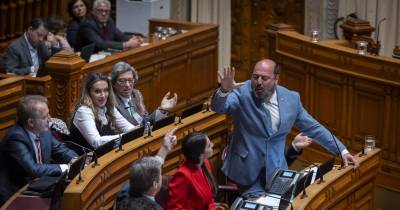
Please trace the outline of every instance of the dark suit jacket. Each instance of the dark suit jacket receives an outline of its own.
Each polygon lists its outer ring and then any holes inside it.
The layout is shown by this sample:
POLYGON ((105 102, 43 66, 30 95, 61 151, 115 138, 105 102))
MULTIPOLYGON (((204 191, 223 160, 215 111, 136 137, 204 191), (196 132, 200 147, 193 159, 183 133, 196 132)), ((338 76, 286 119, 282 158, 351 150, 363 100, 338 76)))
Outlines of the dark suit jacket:
MULTIPOLYGON (((119 94, 115 94, 116 96, 116 100, 117 102, 116 107, 123 117, 129 121, 132 124, 136 126, 140 124, 130 115, 130 114, 121 98, 117 95, 119 94)), ((150 114, 151 115, 147 114, 147 110, 145 110, 146 114, 146 116, 141 116, 144 118, 146 118, 145 121, 150 121, 153 125, 156 120, 160 120, 158 119, 156 119, 156 111, 154 111, 150 114)), ((138 96, 142 99, 141 100, 140 102, 144 108, 145 109, 143 98, 143 97, 140 91, 136 89, 134 89, 134 92, 137 94, 132 94, 132 99, 138 96)), ((137 110, 136 103, 135 106, 135 110, 137 110)))
MULTIPOLYGON (((10 45, 7 49, 5 55, 5 66, 6 72, 14 73, 20 75, 25 75, 30 73, 30 68, 33 64, 31 56, 29 50, 28 44, 23 34, 21 37, 20 37, 12 43, 10 45)), ((37 47, 39 63, 39 68, 37 76, 42 76, 47 75, 44 64, 48 60, 51 55, 51 51, 48 50, 48 49, 43 42, 37 47)))
POLYGON ((104 40, 102 30, 99 25, 94 18, 87 18, 81 22, 79 29, 77 41, 77 48, 76 50, 80 51, 82 47, 83 47, 94 42, 98 50, 105 50, 109 48, 114 49, 123 50, 123 41, 129 40, 129 37, 124 35, 115 25, 114 21, 110 17, 108 20, 106 25, 106 29, 108 36, 108 40, 104 40))
POLYGON ((115 204, 116 210, 136 210, 149 209, 150 205, 152 207, 156 210, 163 210, 163 209, 158 203, 153 200, 152 200, 145 196, 138 197, 134 197, 130 196, 129 191, 129 184, 125 184, 121 190, 117 193, 116 203, 115 204))
MULTIPOLYGON (((165 210, 179 210, 183 209, 190 210, 215 210, 214 197, 211 187, 212 184, 208 182, 208 181, 202 170, 198 166, 198 165, 190 161, 186 161, 185 163, 181 165, 169 183, 168 194, 168 200, 165 206, 165 210)), ((204 163, 210 172, 211 170, 210 164, 207 159, 204 163)))
POLYGON ((6 194, 10 196, 15 192, 14 190, 23 186, 32 180, 32 179, 46 175, 53 176, 57 176, 61 174, 61 169, 59 165, 52 163, 68 163, 72 158, 77 156, 76 153, 69 149, 52 137, 51 131, 47 131, 40 134, 42 162, 42 164, 38 164, 36 160, 34 146, 25 128, 19 125, 15 125, 7 132, 1 144, 0 152, 5 160, 1 162, 1 170, 7 171, 0 178, 0 183, 8 182, 14 186, 7 189, 3 189, 6 194))
POLYGON ((75 49, 77 48, 77 39, 80 25, 81 21, 77 19, 73 18, 68 24, 66 34, 67 32, 67 40, 71 47, 75 49))

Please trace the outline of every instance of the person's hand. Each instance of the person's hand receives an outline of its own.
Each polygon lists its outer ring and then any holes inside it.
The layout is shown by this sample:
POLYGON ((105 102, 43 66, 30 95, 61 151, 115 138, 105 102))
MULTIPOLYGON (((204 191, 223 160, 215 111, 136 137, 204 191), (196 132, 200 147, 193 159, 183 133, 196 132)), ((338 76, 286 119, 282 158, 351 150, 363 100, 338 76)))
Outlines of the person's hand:
POLYGON ((46 37, 46 41, 48 41, 51 45, 52 46, 54 47, 55 46, 58 44, 58 41, 56 37, 52 32, 48 32, 46 37))
POLYGON ((346 167, 350 164, 354 165, 354 168, 357 168, 359 166, 359 162, 349 153, 347 153, 343 155, 344 166, 346 167))
POLYGON ((39 65, 37 63, 34 67, 34 71, 29 74, 33 77, 36 77, 37 73, 39 69, 39 65))
POLYGON ((312 142, 312 139, 307 136, 306 137, 303 133, 299 133, 294 139, 293 142, 292 142, 296 149, 300 150, 306 148, 304 147, 308 147, 312 142))
POLYGON ((223 74, 221 75, 220 71, 218 74, 221 82, 221 86, 220 90, 223 92, 229 92, 238 87, 244 84, 245 83, 237 83, 234 81, 235 73, 235 67, 225 66, 223 70, 223 74))
POLYGON ((128 41, 124 42, 124 48, 128 49, 130 48, 134 48, 140 46, 143 42, 143 40, 139 38, 135 37, 137 36, 132 36, 128 41))
POLYGON ((176 135, 174 135, 178 128, 179 127, 176 127, 174 128, 165 134, 164 138, 163 147, 169 152, 171 151, 173 147, 177 144, 177 139, 176 135))
POLYGON ((170 92, 168 92, 163 98, 161 102, 160 109, 163 110, 169 111, 175 107, 177 103, 177 95, 175 92, 174 95, 172 98, 168 98, 170 97, 170 92))

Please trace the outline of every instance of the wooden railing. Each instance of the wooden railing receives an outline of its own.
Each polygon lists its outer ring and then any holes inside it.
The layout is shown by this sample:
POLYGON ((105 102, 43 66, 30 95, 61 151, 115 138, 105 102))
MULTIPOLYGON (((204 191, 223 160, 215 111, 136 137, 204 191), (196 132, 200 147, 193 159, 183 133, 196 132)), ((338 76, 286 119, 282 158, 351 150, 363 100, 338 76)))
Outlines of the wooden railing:
POLYGON ((147 109, 152 110, 158 107, 163 96, 168 92, 178 93, 178 101, 177 110, 187 106, 207 100, 217 86, 217 77, 218 29, 216 25, 212 24, 201 24, 185 22, 162 20, 150 20, 150 28, 160 25, 173 27, 187 30, 187 32, 182 34, 176 35, 165 40, 153 40, 149 45, 118 53, 98 61, 87 63, 75 54, 67 51, 63 51, 53 56, 46 64, 46 68, 53 79, 54 85, 54 99, 53 97, 54 116, 69 121, 75 105, 78 100, 81 82, 88 72, 95 71, 100 71, 108 74, 114 64, 120 61, 124 61, 135 67, 139 74, 139 80, 135 86, 142 91, 147 109))
POLYGON ((76 182, 78 177, 71 181, 64 193, 62 204, 62 209, 108 209, 112 207, 117 193, 129 179, 128 171, 132 163, 141 157, 146 156, 155 155, 161 145, 164 134, 178 125, 179 129, 176 133, 178 140, 178 144, 168 156, 163 166, 163 174, 172 175, 184 159, 181 150, 181 141, 186 134, 194 130, 204 132, 207 134, 214 145, 213 149, 214 154, 210 159, 214 167, 214 173, 220 174, 221 158, 222 151, 226 144, 229 128, 225 115, 220 115, 210 111, 198 113, 182 120, 182 124, 176 125, 170 125, 152 133, 153 137, 147 138, 142 137, 130 142, 123 146, 123 151, 118 152, 112 151, 99 159, 99 166, 94 167, 86 166, 82 173, 83 181, 78 184, 76 182))
POLYGON ((9 128, 15 124, 16 120, 17 105, 20 99, 24 96, 25 90, 25 84, 23 78, 19 77, 13 77, 9 78, 0 78, 0 111, 1 109, 0 116, 0 139, 2 139, 5 133, 9 128))

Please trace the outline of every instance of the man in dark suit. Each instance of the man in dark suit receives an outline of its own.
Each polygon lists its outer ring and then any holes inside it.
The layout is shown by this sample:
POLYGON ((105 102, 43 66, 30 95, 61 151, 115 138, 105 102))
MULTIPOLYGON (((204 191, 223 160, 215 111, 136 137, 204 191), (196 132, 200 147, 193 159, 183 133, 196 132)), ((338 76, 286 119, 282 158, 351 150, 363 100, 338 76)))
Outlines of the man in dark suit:
POLYGON ((128 49, 136 47, 143 43, 142 39, 135 36, 125 36, 116 26, 114 22, 110 17, 111 3, 107 0, 95 0, 93 4, 93 9, 91 17, 83 20, 80 26, 77 39, 77 50, 79 51, 83 47, 94 42, 98 50, 106 50, 110 48, 120 50, 128 49))
POLYGON ((44 65, 47 60, 51 55, 50 51, 44 43, 43 41, 45 38, 48 32, 46 24, 41 18, 36 18, 32 20, 31 24, 25 33, 10 45, 7 49, 5 55, 5 66, 6 72, 13 73, 20 75, 25 75, 30 74, 33 76, 43 76, 47 74, 45 70, 44 65))
POLYGON ((145 122, 149 121, 152 123, 163 118, 167 116, 167 112, 174 108, 177 102, 177 94, 175 93, 173 97, 169 99, 170 93, 168 92, 164 97, 161 102, 161 106, 150 114, 149 115, 145 107, 142 94, 139 90, 134 88, 134 86, 138 79, 138 75, 136 71, 132 66, 127 63, 123 62, 119 62, 114 65, 110 74, 109 75, 115 93, 117 104, 116 106, 118 110, 131 124, 135 125, 141 125, 145 122))
POLYGON ((155 201, 155 197, 162 187, 162 165, 166 157, 177 143, 177 139, 174 134, 177 128, 175 128, 165 134, 163 143, 156 156, 150 157, 144 157, 134 162, 130 169, 130 180, 129 185, 125 185, 121 191, 117 194, 116 203, 116 210, 140 210, 144 209, 149 210, 162 210, 163 208, 155 201))
POLYGON ((6 134, 1 144, 0 151, 2 158, 0 183, 3 188, 0 192, 0 199, 4 201, 17 190, 35 178, 47 175, 50 176, 57 176, 69 169, 68 163, 77 155, 55 139, 49 130, 49 111, 46 98, 38 95, 28 95, 19 102, 17 109, 17 124, 12 127, 6 134), (8 184, 5 189, 3 184, 8 184))

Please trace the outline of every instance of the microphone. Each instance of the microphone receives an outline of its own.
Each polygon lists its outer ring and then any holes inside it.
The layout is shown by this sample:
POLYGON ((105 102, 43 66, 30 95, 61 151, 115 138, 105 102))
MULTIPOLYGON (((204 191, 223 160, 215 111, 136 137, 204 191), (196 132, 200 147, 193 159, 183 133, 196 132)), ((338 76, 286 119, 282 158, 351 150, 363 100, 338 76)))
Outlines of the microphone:
POLYGON ((147 121, 145 124, 145 132, 146 136, 143 138, 147 138, 152 137, 152 129, 151 122, 147 121))
POLYGON ((122 136, 119 132, 119 135, 118 142, 119 140, 118 145, 118 149, 114 152, 124 151, 122 147, 122 136))
MULTIPOLYGON (((83 151, 86 156, 87 156, 87 152, 86 151, 92 152, 93 156, 93 161, 94 163, 92 164, 92 168, 96 167, 94 166, 98 166, 101 164, 98 164, 98 157, 95 151, 89 148, 83 146, 79 144, 72 141, 65 141, 65 144, 69 144, 74 145, 78 147, 83 151)), ((85 161, 86 163, 86 160, 85 161)))
MULTIPOLYGON (((343 157, 342 157, 340 149, 336 141, 336 139, 332 132, 331 131, 327 129, 330 134, 331 134, 332 138, 332 139, 334 142, 338 152, 339 157, 340 155, 341 161, 341 167, 337 170, 343 169, 341 168, 345 168, 344 163, 343 157)), ((336 158, 336 155, 335 156, 336 158)))

